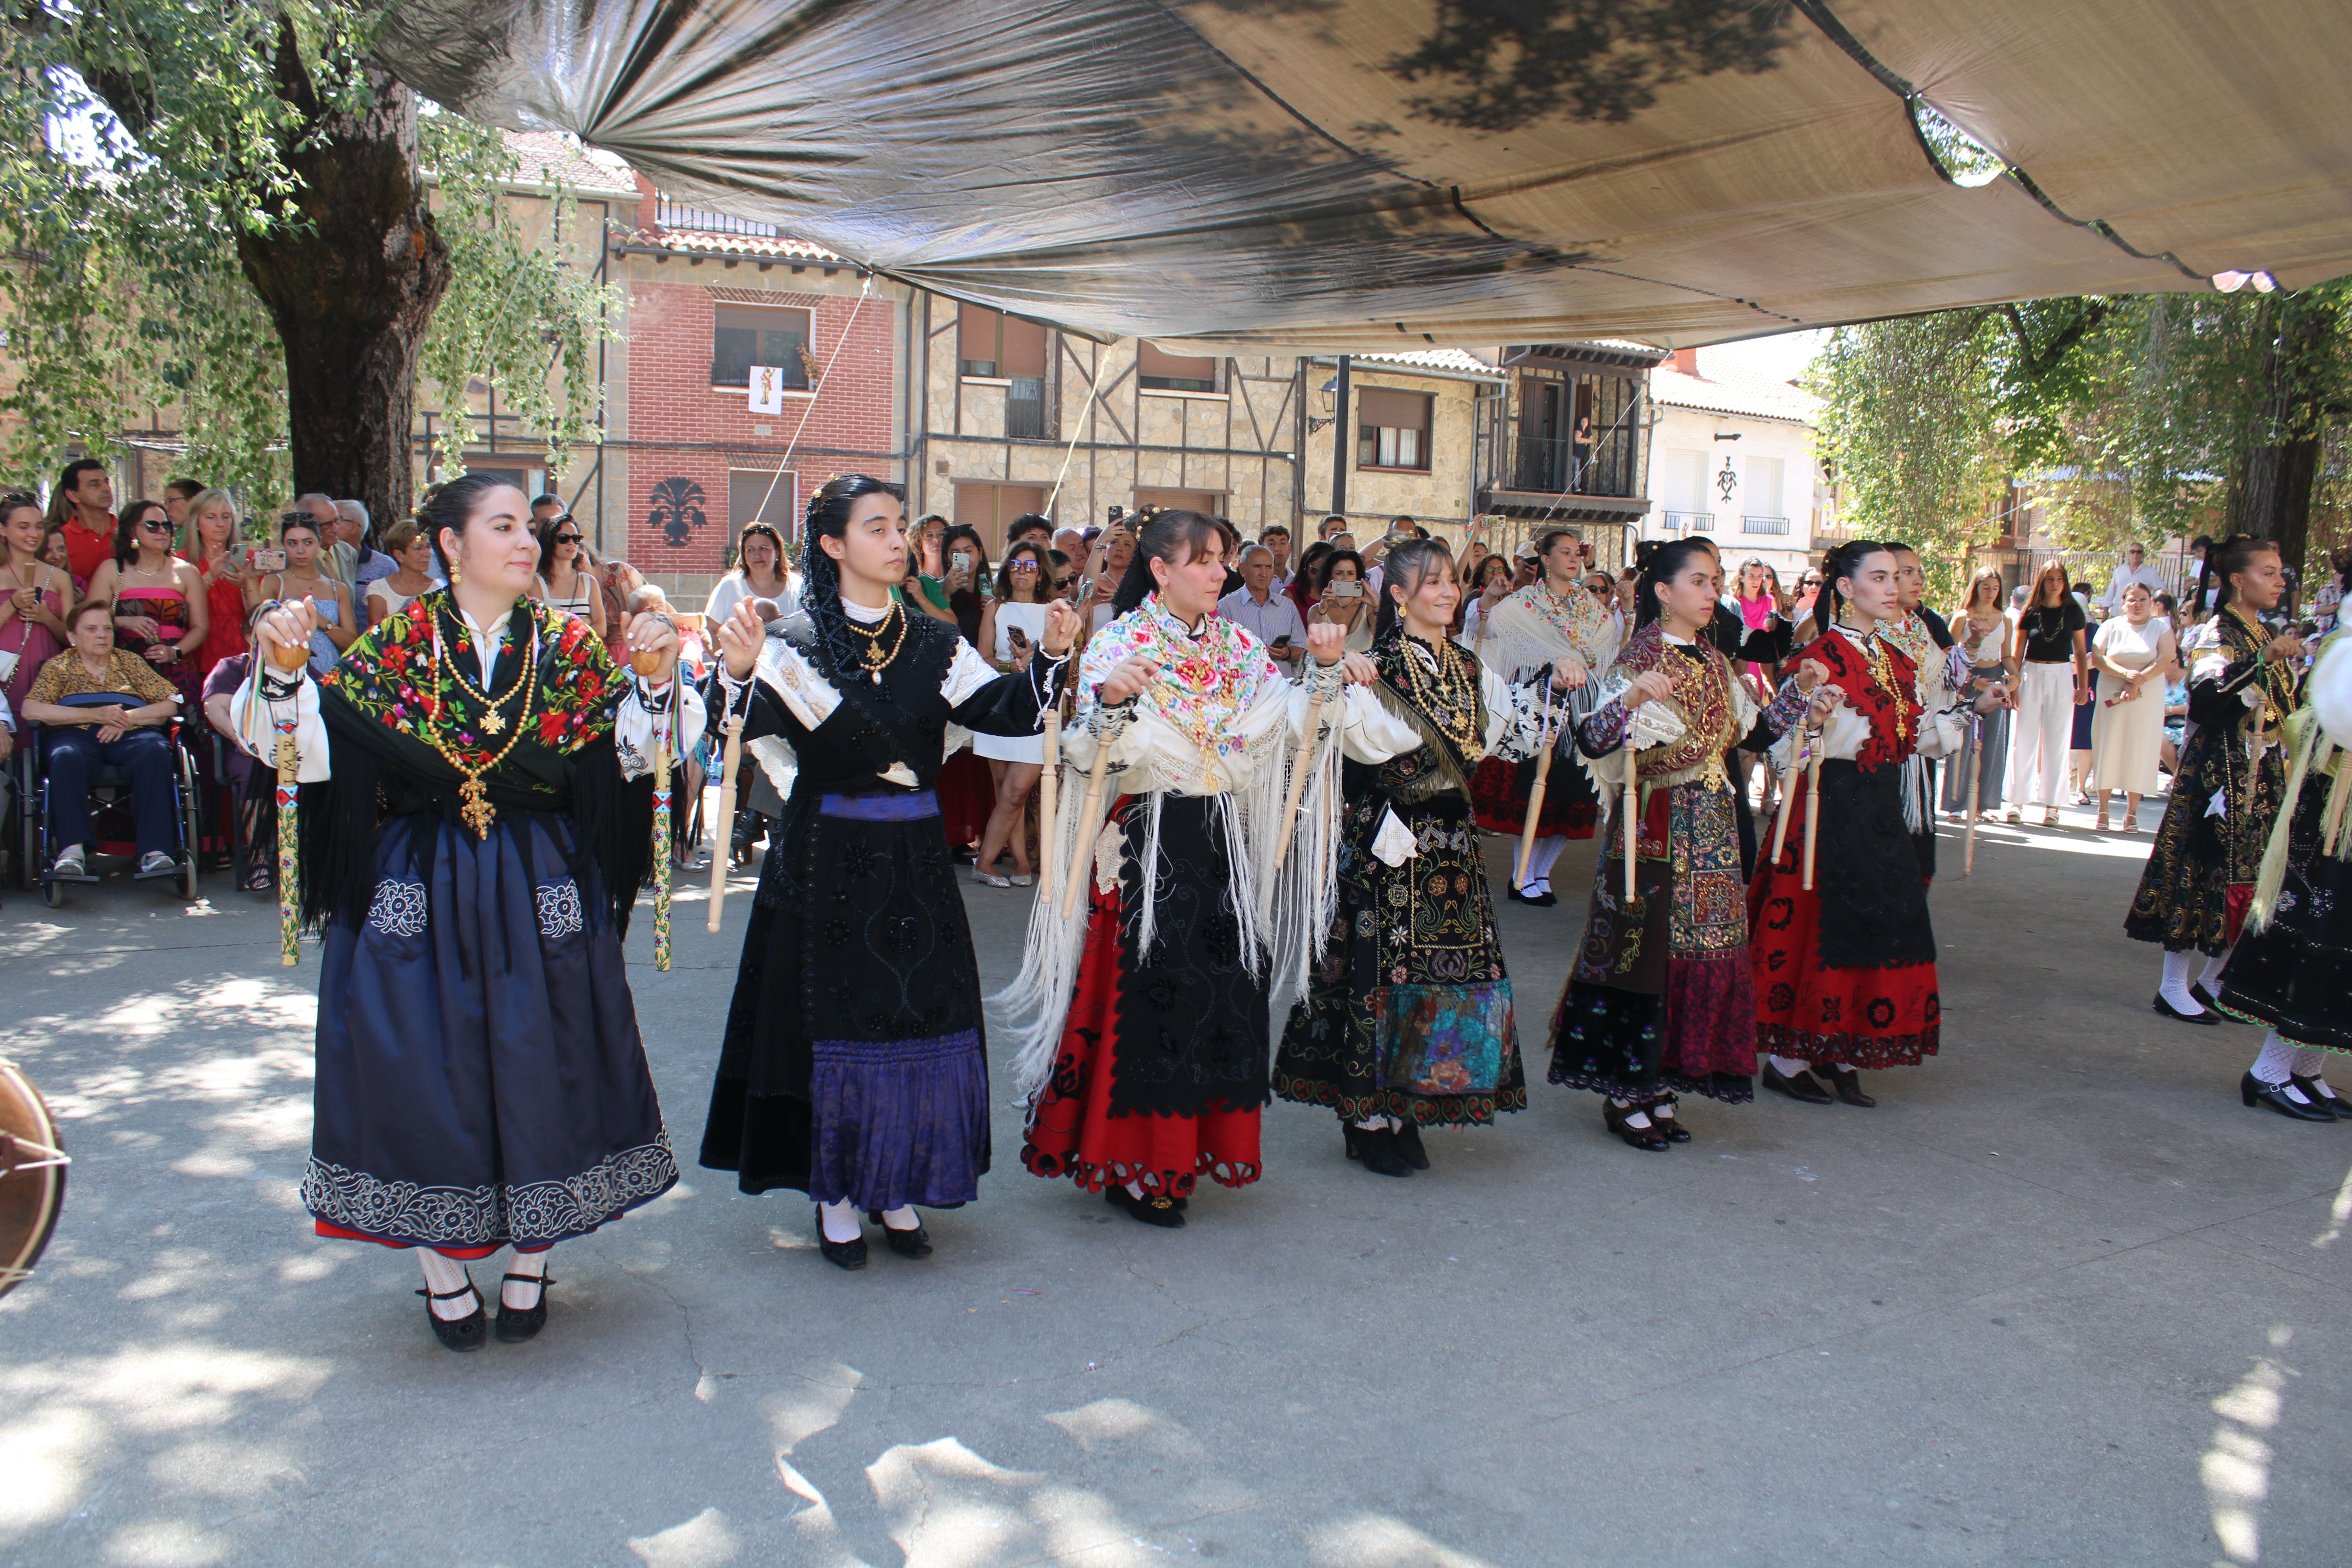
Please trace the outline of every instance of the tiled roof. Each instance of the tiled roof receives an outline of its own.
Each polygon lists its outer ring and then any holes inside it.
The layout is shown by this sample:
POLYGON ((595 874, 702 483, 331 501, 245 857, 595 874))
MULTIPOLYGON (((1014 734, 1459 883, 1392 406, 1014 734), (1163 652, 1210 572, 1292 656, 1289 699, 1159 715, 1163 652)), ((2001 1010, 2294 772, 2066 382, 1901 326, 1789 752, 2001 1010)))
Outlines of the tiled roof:
POLYGON ((537 184, 562 184, 575 190, 635 194, 636 186, 629 166, 609 154, 593 154, 575 141, 559 132, 505 132, 504 142, 520 163, 514 177, 523 183, 537 184))
POLYGON ((1667 362, 1652 370, 1648 392, 1656 404, 1721 414, 1781 420, 1811 426, 1818 421, 1822 400, 1792 384, 1749 373, 1732 365, 1711 363, 1706 350, 1700 350, 1699 367, 1704 375, 1695 377, 1677 371, 1667 362))
POLYGON ((1494 366, 1465 351, 1449 348, 1433 348, 1392 353, 1370 353, 1353 356, 1359 361, 1441 370, 1454 373, 1493 376, 1497 374, 1494 366))
POLYGON ((840 267, 856 264, 813 243, 787 237, 769 237, 666 228, 654 231, 635 231, 625 237, 625 243, 708 254, 780 258, 840 267))

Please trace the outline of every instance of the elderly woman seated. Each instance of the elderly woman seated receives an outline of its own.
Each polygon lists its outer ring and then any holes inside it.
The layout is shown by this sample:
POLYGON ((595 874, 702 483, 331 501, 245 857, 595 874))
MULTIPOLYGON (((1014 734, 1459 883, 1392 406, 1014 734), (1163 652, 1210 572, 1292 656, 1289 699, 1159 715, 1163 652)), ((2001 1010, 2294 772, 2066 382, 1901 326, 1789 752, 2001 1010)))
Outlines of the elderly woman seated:
POLYGON ((24 697, 24 717, 52 730, 44 741, 44 770, 50 783, 51 840, 61 847, 50 869, 56 877, 84 878, 91 831, 90 788, 102 768, 116 767, 129 782, 139 856, 138 878, 168 877, 175 870, 173 759, 169 741, 161 727, 176 713, 180 695, 148 660, 115 647, 111 606, 103 599, 79 605, 68 621, 69 648, 45 663, 24 697))

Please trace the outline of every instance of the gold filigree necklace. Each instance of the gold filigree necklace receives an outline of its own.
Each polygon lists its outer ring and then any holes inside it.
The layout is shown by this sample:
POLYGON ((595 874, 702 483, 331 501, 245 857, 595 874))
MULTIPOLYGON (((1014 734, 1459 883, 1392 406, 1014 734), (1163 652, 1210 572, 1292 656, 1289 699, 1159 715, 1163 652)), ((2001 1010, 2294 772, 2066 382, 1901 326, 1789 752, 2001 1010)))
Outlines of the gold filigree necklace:
POLYGON ((881 620, 869 629, 844 614, 843 625, 866 641, 861 652, 861 661, 872 682, 880 685, 882 672, 893 663, 904 647, 908 628, 903 606, 894 600, 881 620), (892 641, 887 655, 881 649, 881 638, 895 627, 898 635, 892 641))
MULTIPOLYGON (((484 840, 497 815, 480 778, 501 763, 528 731, 530 715, 536 694, 535 678, 540 642, 535 635, 529 638, 524 673, 517 684, 525 693, 522 710, 516 721, 516 731, 498 752, 478 767, 468 769, 435 729, 446 709, 439 679, 445 661, 460 688, 471 694, 479 695, 456 670, 454 660, 445 660, 436 627, 432 667, 428 669, 426 685, 432 708, 425 724, 420 727, 423 738, 460 774, 460 818, 484 840)), ((492 727, 486 720, 482 727, 488 731, 492 727)))
MULTIPOLYGON (((526 679, 521 674, 504 694, 493 698, 488 691, 490 670, 485 669, 483 685, 478 688, 466 679, 457 661, 452 659, 447 661, 448 673, 461 690, 484 706, 480 727, 486 735, 496 736, 504 731, 506 721, 499 710, 527 685, 526 679)), ((436 620, 435 637, 436 664, 440 661, 442 638, 436 620)), ((535 666, 536 639, 533 636, 530 647, 531 662, 535 666)))

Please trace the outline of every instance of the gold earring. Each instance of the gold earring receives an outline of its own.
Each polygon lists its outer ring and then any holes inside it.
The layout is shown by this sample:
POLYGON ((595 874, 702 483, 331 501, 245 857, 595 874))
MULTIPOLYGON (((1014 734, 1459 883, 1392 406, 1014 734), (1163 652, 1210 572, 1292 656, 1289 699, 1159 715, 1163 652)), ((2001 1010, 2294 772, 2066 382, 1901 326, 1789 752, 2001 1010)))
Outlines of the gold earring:
POLYGON ((460 585, 463 580, 461 563, 453 558, 449 563, 449 582, 452 588, 460 585))

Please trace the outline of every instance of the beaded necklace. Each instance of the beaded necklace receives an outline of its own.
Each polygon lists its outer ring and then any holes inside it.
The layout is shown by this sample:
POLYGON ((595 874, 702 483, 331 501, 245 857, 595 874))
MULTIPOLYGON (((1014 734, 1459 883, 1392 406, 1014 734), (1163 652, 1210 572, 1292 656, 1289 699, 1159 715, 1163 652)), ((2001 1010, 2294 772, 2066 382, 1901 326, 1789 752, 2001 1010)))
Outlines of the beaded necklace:
POLYGON ((1433 644, 1409 633, 1402 633, 1388 664, 1403 674, 1404 695, 1430 723, 1461 752, 1465 763, 1473 767, 1484 757, 1480 680, 1471 658, 1448 639, 1433 644))
MULTIPOLYGON (((448 672, 461 691, 485 706, 479 727, 486 735, 496 736, 503 731, 506 721, 499 710, 526 686, 524 677, 519 672, 517 679, 505 693, 493 697, 488 691, 488 671, 485 670, 485 681, 479 689, 467 680, 455 660, 448 660, 448 672)), ((435 657, 436 667, 442 660, 442 641, 437 618, 435 623, 435 657)), ((532 641, 532 658, 535 665, 536 637, 532 641)))
MULTIPOLYGON (((460 817, 483 840, 497 815, 480 778, 499 764, 528 731, 530 710, 535 698, 539 640, 535 634, 528 638, 525 670, 517 684, 525 693, 523 707, 516 723, 516 731, 499 751, 478 767, 468 768, 453 751, 447 741, 435 728, 446 708, 439 679, 446 662, 460 689, 470 695, 480 696, 456 670, 454 661, 445 661, 437 626, 425 682, 429 710, 425 722, 418 726, 418 732, 461 776, 460 817)), ((495 729, 488 721, 497 716, 489 713, 482 726, 487 732, 495 729)))
POLYGON ((1892 667, 1892 660, 1878 632, 1856 628, 1841 620, 1837 625, 1840 632, 1863 653, 1867 662, 1870 682, 1887 698, 1893 709, 1898 743, 1906 742, 1912 738, 1910 720, 1903 702, 1904 694, 1892 667))
POLYGON ((861 660, 872 682, 878 685, 883 672, 893 663, 905 645, 908 628, 902 605, 894 600, 881 620, 869 629, 845 615, 842 623, 851 631, 866 640, 861 652, 861 660), (880 651, 880 638, 895 626, 898 633, 887 655, 880 651))

